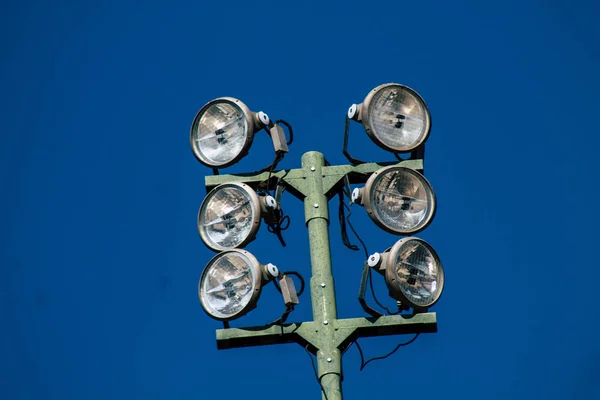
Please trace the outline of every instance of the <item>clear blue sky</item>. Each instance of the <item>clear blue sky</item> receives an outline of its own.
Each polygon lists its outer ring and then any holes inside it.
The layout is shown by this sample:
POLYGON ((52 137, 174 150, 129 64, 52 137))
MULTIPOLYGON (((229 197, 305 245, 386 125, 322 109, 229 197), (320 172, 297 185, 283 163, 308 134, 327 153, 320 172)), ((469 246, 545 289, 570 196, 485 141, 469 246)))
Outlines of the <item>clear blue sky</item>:
MULTIPOLYGON (((195 399, 236 397, 306 399, 321 396, 308 357, 298 345, 216 351, 215 330, 221 325, 204 315, 195 293, 200 272, 212 255, 199 240, 194 220, 205 193, 202 179, 210 171, 195 160, 189 147, 189 126, 201 105, 218 96, 237 96, 253 109, 292 122, 297 138, 281 167, 296 168, 304 151, 319 150, 334 164, 346 162, 341 154, 344 115, 349 105, 362 100, 371 87, 394 81, 417 89, 431 108, 433 127, 427 146, 426 173, 435 188, 439 204, 435 221, 419 235, 431 243, 444 261, 447 282, 436 310, 440 332, 424 336, 389 359, 373 363, 360 373, 358 352, 353 348, 344 356, 345 399, 379 398, 526 399, 600 399, 600 327, 596 297, 598 293, 597 226, 600 64, 598 4, 590 1, 318 2, 163 2, 9 1, 0 6, 0 87, 2 207, 0 265, 0 399, 195 399)), ((264 227, 249 248, 260 260, 310 275, 307 235, 300 202, 287 194, 283 206, 292 219, 285 250, 264 227)), ((343 248, 336 220, 331 223, 332 253, 340 318, 364 315, 356 300, 363 255, 343 248)), ((352 218, 372 253, 390 247, 398 238, 379 230, 358 207, 352 218)), ((282 307, 273 287, 267 286, 257 309, 234 325, 264 324, 279 317, 282 307)), ((387 160, 390 156, 370 142, 358 124, 351 125, 353 155, 371 160, 387 160)), ((262 133, 255 142, 250 156, 229 172, 261 169, 272 157, 271 145, 262 133)), ((367 356, 382 355, 408 336, 363 340, 367 356)), ((311 320, 310 300, 307 294, 289 320, 311 320)), ((379 297, 392 304, 378 278, 379 297)))

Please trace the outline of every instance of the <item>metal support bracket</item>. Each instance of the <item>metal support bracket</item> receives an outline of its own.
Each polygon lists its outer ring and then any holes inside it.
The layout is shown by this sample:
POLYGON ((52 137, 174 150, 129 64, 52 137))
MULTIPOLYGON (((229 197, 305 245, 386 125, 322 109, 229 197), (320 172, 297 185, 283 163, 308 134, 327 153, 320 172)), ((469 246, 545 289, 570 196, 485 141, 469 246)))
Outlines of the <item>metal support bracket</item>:
MULTIPOLYGON (((282 326, 276 325, 267 327, 263 326, 240 328, 220 329, 216 331, 217 348, 221 349, 290 343, 298 343, 303 347, 307 347, 313 354, 326 347, 323 341, 323 336, 320 332, 320 326, 314 322, 288 323, 282 326)), ((437 322, 435 312, 406 315, 383 316, 378 318, 356 318, 336 320, 333 321, 335 340, 332 347, 343 349, 353 341, 361 337, 368 337, 389 335, 423 333, 432 333, 437 332, 437 322)))
MULTIPOLYGON (((365 163, 357 165, 325 166, 321 167, 323 191, 329 200, 335 195, 339 186, 343 184, 342 180, 347 176, 350 184, 360 184, 365 183, 369 176, 374 172, 386 166, 392 165, 396 165, 420 171, 423 171, 423 159, 409 159, 396 163, 365 163)), ((275 180, 279 180, 282 185, 297 198, 303 201, 306 196, 308 189, 306 182, 307 177, 304 169, 296 169, 292 170, 284 170, 274 171, 270 174, 266 172, 256 174, 214 175, 205 177, 205 183, 207 192, 221 184, 231 182, 240 182, 245 183, 254 188, 270 179, 275 180)))
MULTIPOLYGON (((318 375, 325 400, 341 400, 342 354, 352 342, 361 337, 403 334, 428 333, 437 331, 436 313, 423 313, 408 315, 383 316, 369 307, 362 307, 373 317, 365 318, 337 319, 337 311, 329 241, 329 211, 328 202, 345 185, 365 183, 371 174, 385 166, 396 165, 422 171, 424 159, 412 157, 399 162, 385 163, 360 163, 356 165, 329 166, 322 153, 308 152, 302 156, 302 168, 249 174, 205 176, 205 181, 207 192, 221 184, 229 182, 243 182, 256 189, 265 184, 277 184, 278 198, 284 189, 304 202, 306 224, 308 229, 312 274, 310 281, 313 321, 278 325, 221 329, 216 331, 217 348, 222 349, 288 343, 297 343, 316 355, 318 375)), ((359 297, 364 299, 365 274, 369 273, 367 268, 364 272, 359 297)))

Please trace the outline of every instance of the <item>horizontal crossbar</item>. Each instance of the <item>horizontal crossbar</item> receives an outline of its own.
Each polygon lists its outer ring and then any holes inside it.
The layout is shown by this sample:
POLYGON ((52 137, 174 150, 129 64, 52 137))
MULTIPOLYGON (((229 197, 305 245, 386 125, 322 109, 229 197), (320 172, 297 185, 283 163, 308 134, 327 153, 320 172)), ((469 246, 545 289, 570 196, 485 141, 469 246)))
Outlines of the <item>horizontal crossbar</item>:
MULTIPOLYGON (((323 341, 323 335, 319 333, 319 326, 314 322, 304 322, 270 326, 221 329, 216 331, 217 349, 225 349, 254 346, 290 343, 297 343, 314 352, 324 347, 323 341)), ((344 348, 357 338, 403 334, 426 333, 432 333, 437 332, 436 313, 419 313, 421 314, 386 316, 375 318, 356 318, 336 320, 332 322, 335 329, 335 347, 344 348)))
MULTIPOLYGON (((231 182, 240 182, 245 183, 255 188, 268 180, 272 180, 277 179, 282 181, 286 187, 286 189, 296 197, 302 200, 306 195, 305 180, 306 182, 305 169, 299 169, 283 170, 251 174, 219 175, 210 175, 205 177, 205 184, 208 191, 221 184, 231 182)), ((335 190, 341 182, 344 176, 348 176, 350 184, 358 184, 365 183, 370 174, 388 165, 396 165, 418 170, 423 170, 423 159, 410 159, 395 163, 367 163, 355 165, 326 166, 322 167, 323 179, 323 190, 329 199, 335 190)))

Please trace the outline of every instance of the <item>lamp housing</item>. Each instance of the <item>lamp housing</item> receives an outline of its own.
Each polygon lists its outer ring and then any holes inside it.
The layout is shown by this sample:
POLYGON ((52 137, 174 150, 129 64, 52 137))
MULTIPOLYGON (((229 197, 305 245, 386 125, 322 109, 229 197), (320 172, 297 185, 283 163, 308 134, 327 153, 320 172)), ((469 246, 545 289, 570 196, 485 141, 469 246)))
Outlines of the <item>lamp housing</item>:
POLYGON ((230 166, 236 163, 247 154, 252 143, 254 134, 261 129, 270 124, 270 118, 263 112, 253 112, 240 100, 230 97, 222 97, 210 101, 199 110, 192 123, 190 134, 190 144, 194 155, 200 163, 213 168, 222 168, 230 166))
POLYGON ((368 265, 384 276, 386 285, 390 296, 399 302, 401 308, 406 309, 411 307, 417 312, 425 312, 439 300, 444 287, 444 270, 440 259, 433 247, 423 240, 415 237, 408 237, 399 240, 390 248, 381 253, 372 254, 367 261, 368 265))
POLYGON ((367 134, 374 143, 385 150, 397 153, 403 153, 410 152, 422 145, 427 140, 431 127, 431 118, 427 105, 418 93, 409 87, 395 83, 388 83, 379 86, 369 92, 361 104, 351 104, 347 114, 348 118, 362 123, 367 134))
POLYGON ((197 223, 199 234, 204 244, 213 251, 220 251, 243 247, 255 239, 263 218, 269 225, 276 221, 275 210, 280 206, 271 195, 258 195, 249 185, 238 182, 230 182, 219 185, 209 192, 203 201, 198 212, 197 223))
POLYGON ((262 264, 248 251, 237 249, 232 249, 218 254, 209 261, 203 271, 198 284, 198 294, 201 305, 205 312, 213 319, 224 321, 234 320, 246 314, 256 307, 263 286, 280 275, 278 268, 272 264, 262 264))
POLYGON ((380 227, 390 233, 407 235, 421 231, 429 225, 435 216, 436 206, 435 194, 431 185, 423 175, 414 169, 393 165, 381 169, 373 173, 362 188, 355 188, 352 193, 352 201, 364 206, 370 218, 380 227))

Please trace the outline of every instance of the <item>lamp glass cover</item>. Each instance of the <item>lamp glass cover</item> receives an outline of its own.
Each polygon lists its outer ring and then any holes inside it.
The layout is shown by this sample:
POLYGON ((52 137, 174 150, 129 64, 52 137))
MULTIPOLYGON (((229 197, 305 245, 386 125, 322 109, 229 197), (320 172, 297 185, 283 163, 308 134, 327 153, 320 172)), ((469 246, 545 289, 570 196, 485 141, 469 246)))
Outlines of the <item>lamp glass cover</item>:
POLYGON ((390 230, 399 233, 413 233, 425 227, 431 219, 435 207, 433 190, 427 181, 418 172, 408 168, 400 167, 395 167, 381 173, 374 180, 370 189, 370 206, 377 219, 390 230))
POLYGON ((407 240, 399 249, 395 258, 393 266, 394 270, 393 272, 400 290, 409 302, 416 306, 427 307, 436 302, 440 295, 443 287, 444 280, 442 267, 438 257, 430 246, 421 240, 407 240))
POLYGON ((424 142, 428 134, 429 124, 429 116, 428 111, 424 103, 416 93, 405 87, 398 85, 391 85, 383 88, 374 95, 369 105, 368 122, 374 136, 386 147, 391 151, 404 152, 412 150, 424 142))
POLYGON ((234 248, 240 246, 248 237, 253 232, 255 213, 255 204, 252 200, 249 192, 238 186, 232 185, 225 185, 214 191, 205 199, 198 216, 198 226, 203 240, 209 247, 215 250, 224 250, 234 248))
POLYGON ((236 252, 228 252, 216 257, 203 275, 200 285, 200 290, 201 302, 206 311, 211 315, 220 319, 230 319, 234 318, 244 310, 251 300, 255 284, 255 270, 251 262, 244 254, 236 252))
POLYGON ((207 164, 216 167, 232 162, 239 157, 247 140, 248 130, 248 122, 241 108, 233 103, 217 101, 209 105, 201 115, 198 122, 193 131, 193 144, 199 157, 207 164))

